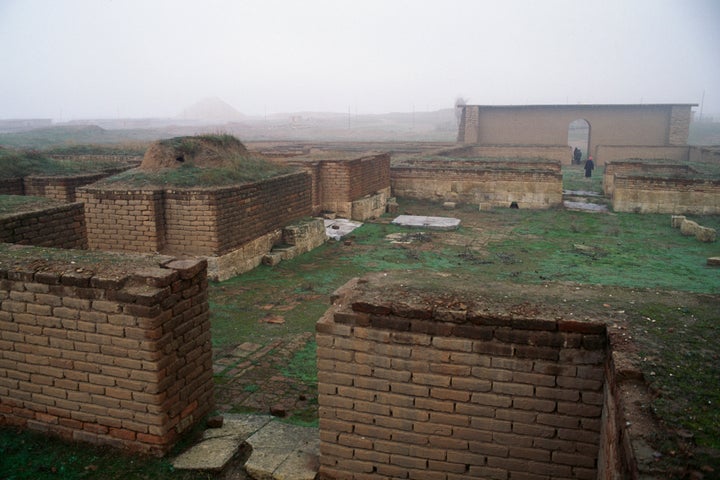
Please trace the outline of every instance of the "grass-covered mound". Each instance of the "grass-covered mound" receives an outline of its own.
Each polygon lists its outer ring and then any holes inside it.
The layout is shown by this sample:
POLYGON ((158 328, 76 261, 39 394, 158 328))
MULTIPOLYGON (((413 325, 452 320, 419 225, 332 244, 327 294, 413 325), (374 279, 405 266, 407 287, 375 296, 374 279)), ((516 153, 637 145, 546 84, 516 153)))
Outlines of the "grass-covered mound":
POLYGON ((261 155, 249 152, 241 142, 232 135, 222 134, 218 135, 208 135, 177 137, 156 142, 149 147, 139 168, 114 176, 102 181, 103 185, 120 185, 133 188, 154 186, 167 187, 180 187, 185 188, 222 186, 254 182, 293 172, 293 168, 271 162, 261 155))
POLYGON ((110 167, 116 167, 117 163, 109 162, 78 162, 67 160, 55 160, 38 151, 26 151, 10 149, 0 147, 0 179, 24 177, 32 175, 53 176, 66 176, 98 172, 110 167))

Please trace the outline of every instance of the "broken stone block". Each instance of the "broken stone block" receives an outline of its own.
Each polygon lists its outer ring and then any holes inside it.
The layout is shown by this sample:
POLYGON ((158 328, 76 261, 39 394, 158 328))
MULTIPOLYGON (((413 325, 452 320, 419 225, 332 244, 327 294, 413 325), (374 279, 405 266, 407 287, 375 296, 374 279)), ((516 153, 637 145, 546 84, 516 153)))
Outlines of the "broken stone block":
POLYGON ((715 229, 707 227, 698 226, 695 236, 697 240, 707 243, 715 242, 717 237, 715 229))
POLYGON ((273 266, 279 264, 282 259, 280 254, 276 253, 269 253, 262 257, 262 263, 266 265, 273 266))
POLYGON ((686 220, 686 217, 681 215, 672 215, 671 218, 671 227, 674 228, 680 228, 683 221, 686 220))
POLYGON ((443 204, 443 208, 449 210, 455 209, 456 207, 456 202, 444 202, 443 204))
POLYGON ((695 222, 691 220, 684 219, 681 223, 680 230, 682 235, 689 236, 696 236, 699 225, 695 222))
POLYGON ((707 260, 707 265, 709 266, 713 266, 720 267, 720 257, 709 257, 707 260))

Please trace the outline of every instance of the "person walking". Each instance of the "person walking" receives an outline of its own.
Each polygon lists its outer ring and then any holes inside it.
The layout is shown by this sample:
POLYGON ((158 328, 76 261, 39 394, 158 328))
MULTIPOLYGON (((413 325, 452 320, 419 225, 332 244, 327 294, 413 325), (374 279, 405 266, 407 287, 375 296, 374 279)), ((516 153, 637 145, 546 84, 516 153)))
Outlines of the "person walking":
POLYGON ((592 157, 593 156, 589 156, 586 162, 584 167, 585 171, 585 177, 589 179, 592 175, 592 171, 594 168, 594 163, 592 157))

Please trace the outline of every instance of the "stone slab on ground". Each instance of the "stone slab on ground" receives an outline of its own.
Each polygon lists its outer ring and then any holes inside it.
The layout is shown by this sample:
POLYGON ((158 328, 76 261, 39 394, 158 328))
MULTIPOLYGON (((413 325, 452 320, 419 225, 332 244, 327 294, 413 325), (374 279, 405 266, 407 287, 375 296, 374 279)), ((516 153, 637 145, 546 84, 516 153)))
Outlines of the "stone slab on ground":
POLYGON ((720 257, 708 257, 707 260, 707 265, 710 266, 716 266, 720 267, 720 257))
POLYGON ((303 427, 273 421, 247 439, 247 443, 252 447, 252 452, 245 465, 245 469, 250 476, 257 480, 313 480, 317 474, 319 463, 319 434, 316 428, 303 427))
POLYGON ((607 205, 584 202, 578 202, 565 200, 563 203, 564 207, 569 210, 581 211, 598 212, 609 212, 607 205))
POLYGON ((355 229, 363 225, 363 223, 340 218, 334 219, 325 219, 324 222, 327 236, 336 240, 339 240, 350 233, 355 229))
POLYGON ((222 470, 238 451, 242 443, 271 421, 273 417, 266 415, 230 415, 225 415, 222 428, 207 429, 203 434, 201 441, 173 459, 172 464, 174 468, 184 470, 196 470, 218 472, 222 470))
POLYGON ((433 230, 440 230, 444 231, 455 230, 460 226, 460 219, 449 217, 418 216, 414 215, 400 215, 391 222, 396 225, 412 227, 418 227, 433 230))

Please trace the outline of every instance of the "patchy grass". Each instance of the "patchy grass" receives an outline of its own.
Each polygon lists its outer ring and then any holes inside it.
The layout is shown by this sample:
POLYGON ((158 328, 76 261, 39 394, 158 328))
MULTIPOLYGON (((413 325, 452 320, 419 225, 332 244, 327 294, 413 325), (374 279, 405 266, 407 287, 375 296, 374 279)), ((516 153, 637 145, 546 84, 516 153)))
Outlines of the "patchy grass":
POLYGON ((595 166, 590 178, 585 177, 584 163, 580 165, 563 166, 562 170, 563 178, 563 190, 586 191, 593 192, 601 194, 603 190, 602 186, 604 170, 604 166, 595 166))
POLYGON ((65 480, 86 479, 147 480, 208 480, 215 477, 211 474, 198 472, 176 471, 167 459, 125 454, 116 449, 64 442, 46 435, 32 432, 22 432, 8 427, 0 428, 0 478, 7 480, 48 480, 61 479, 65 480))
POLYGON ((0 148, 0 179, 5 179, 23 177, 30 175, 57 176, 70 175, 98 172, 108 167, 117 166, 115 162, 95 162, 91 163, 79 161, 54 160, 46 156, 46 154, 38 151, 23 151, 0 148))
POLYGON ((54 200, 43 197, 12 195, 0 195, 0 216, 12 214, 46 207, 58 204, 54 200))
MULTIPOLYGON (((156 172, 149 172, 137 170, 130 170, 108 178, 98 182, 104 185, 118 184, 137 188, 153 186, 164 186, 190 188, 195 187, 214 187, 255 182, 267 179, 295 171, 294 168, 272 163, 257 157, 236 154, 226 157, 226 166, 204 168, 188 163, 182 164, 179 168, 167 169, 156 172)), ((195 149, 194 144, 189 144, 184 148, 195 149)))

